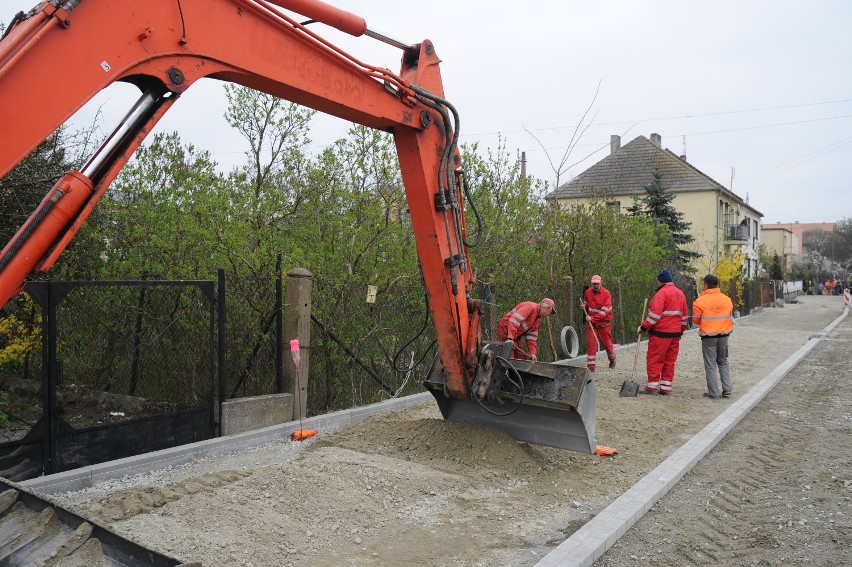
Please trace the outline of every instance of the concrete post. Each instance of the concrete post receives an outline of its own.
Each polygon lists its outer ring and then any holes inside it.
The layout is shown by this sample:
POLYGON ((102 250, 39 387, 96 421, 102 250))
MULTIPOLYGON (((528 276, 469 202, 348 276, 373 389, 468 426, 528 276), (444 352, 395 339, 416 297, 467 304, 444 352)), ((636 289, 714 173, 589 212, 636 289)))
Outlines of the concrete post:
POLYGON ((307 398, 307 388, 310 366, 311 297, 313 275, 309 270, 302 268, 295 268, 288 272, 285 286, 284 311, 284 392, 293 394, 293 419, 306 418, 307 398), (292 357, 288 355, 291 339, 299 339, 301 355, 300 369, 297 373, 292 357))

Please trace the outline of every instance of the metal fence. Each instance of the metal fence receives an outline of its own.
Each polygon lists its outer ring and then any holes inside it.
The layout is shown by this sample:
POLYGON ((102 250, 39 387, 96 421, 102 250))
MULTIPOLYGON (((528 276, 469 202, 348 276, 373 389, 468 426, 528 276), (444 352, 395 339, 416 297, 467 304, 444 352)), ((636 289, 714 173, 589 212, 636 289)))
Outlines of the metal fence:
MULTIPOLYGON (((127 424, 126 436, 139 442, 132 450, 141 452, 215 435, 214 406, 227 399, 283 392, 282 360, 285 341, 282 330, 283 285, 279 261, 276 280, 254 282, 249 290, 238 277, 220 270, 219 282, 38 282, 27 287, 37 301, 12 301, 0 323, 11 321, 55 338, 45 343, 43 356, 32 351, 14 362, 0 360, 0 375, 6 396, 0 402, 0 460, 25 439, 32 445, 27 451, 45 455, 46 470, 64 470, 96 458, 115 458, 124 441, 110 441, 116 446, 98 456, 86 443, 103 443, 103 432, 127 424), (49 431, 68 433, 63 442, 84 456, 72 456, 47 445, 49 431), (172 422, 151 426, 150 433, 140 436, 139 424, 159 416, 171 416, 172 422), (166 433, 163 427, 180 433, 166 433)), ((307 415, 316 415, 422 391, 422 382, 436 354, 434 329, 419 276, 400 276, 370 291, 365 281, 336 282, 318 275, 313 280, 307 415)), ((563 327, 572 326, 578 334, 580 355, 587 350, 580 300, 586 285, 569 280, 559 282, 495 281, 483 277, 470 294, 483 302, 482 336, 493 341, 499 319, 519 302, 554 298, 558 314, 545 320, 539 330, 539 360, 552 361, 566 358, 559 341, 563 327)), ((613 338, 616 343, 634 342, 645 299, 651 299, 657 286, 616 280, 603 284, 611 291, 614 311, 613 338)), ((743 316, 772 303, 778 292, 770 282, 750 281, 727 290, 743 316)), ((693 279, 676 280, 691 305, 697 294, 693 279)))
POLYGON ((7 423, 0 430, 0 476, 17 479, 64 470, 210 438, 215 435, 214 390, 215 351, 213 282, 30 282, 25 292, 5 310, 3 321, 25 321, 41 342, 41 348, 0 366, 0 374, 7 396, 1 409, 7 423))
POLYGON ((435 335, 419 276, 394 278, 387 286, 377 286, 374 302, 367 302, 367 286, 349 287, 317 277, 314 281, 312 304, 311 372, 308 389, 308 414, 314 414, 346 408, 422 391, 421 382, 434 355, 435 335))

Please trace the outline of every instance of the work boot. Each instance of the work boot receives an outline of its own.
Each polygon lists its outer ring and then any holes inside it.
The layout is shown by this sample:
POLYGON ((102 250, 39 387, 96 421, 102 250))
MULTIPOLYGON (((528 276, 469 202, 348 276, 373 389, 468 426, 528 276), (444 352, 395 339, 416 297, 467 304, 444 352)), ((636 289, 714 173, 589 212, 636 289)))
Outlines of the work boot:
POLYGON ((647 395, 653 395, 657 393, 657 391, 649 390, 643 388, 639 390, 638 394, 647 395))
POLYGON ((609 362, 609 368, 611 369, 615 369, 616 367, 616 361, 615 359, 611 359, 609 362))
POLYGON ((730 391, 723 391, 722 393, 722 397, 725 398, 730 398, 732 394, 732 392, 730 391))
POLYGON ((713 395, 708 392, 704 392, 702 395, 706 398, 715 399, 713 400, 719 399, 719 396, 713 395))

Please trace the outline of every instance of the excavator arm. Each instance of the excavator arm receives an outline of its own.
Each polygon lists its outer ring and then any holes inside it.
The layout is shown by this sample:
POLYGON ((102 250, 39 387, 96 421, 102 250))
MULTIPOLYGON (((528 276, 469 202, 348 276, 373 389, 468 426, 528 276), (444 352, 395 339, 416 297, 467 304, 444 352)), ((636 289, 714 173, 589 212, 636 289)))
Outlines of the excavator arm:
MULTIPOLYGON (((437 398, 445 417, 452 417, 452 400, 472 400, 490 416, 501 412, 487 409, 486 392, 492 403, 504 403, 501 387, 518 407, 524 405, 524 386, 502 388, 503 380, 491 377, 499 344, 486 349, 480 342, 479 304, 467 296, 473 280, 466 246, 456 111, 444 97, 438 57, 429 39, 411 46, 370 30, 362 18, 315 0, 47 0, 14 20, 0 43, 0 178, 100 91, 118 80, 138 86, 142 95, 112 134, 79 171, 68 172, 47 194, 40 205, 0 253, 0 308, 19 292, 28 276, 50 269, 138 146, 180 95, 202 77, 240 84, 360 124, 392 133, 395 140, 416 243, 440 352, 426 385, 437 398), (403 55, 400 74, 360 62, 287 14, 297 13, 355 36, 367 35, 402 48, 403 55)), ((582 451, 591 439, 585 426, 582 451)))

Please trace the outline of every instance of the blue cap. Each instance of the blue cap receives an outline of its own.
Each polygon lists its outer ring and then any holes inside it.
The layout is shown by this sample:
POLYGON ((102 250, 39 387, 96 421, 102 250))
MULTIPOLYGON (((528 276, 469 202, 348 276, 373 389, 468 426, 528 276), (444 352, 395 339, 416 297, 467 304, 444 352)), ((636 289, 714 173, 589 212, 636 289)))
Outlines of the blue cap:
POLYGON ((657 279, 659 282, 664 283, 672 282, 673 280, 671 272, 667 269, 664 269, 658 273, 657 279))

